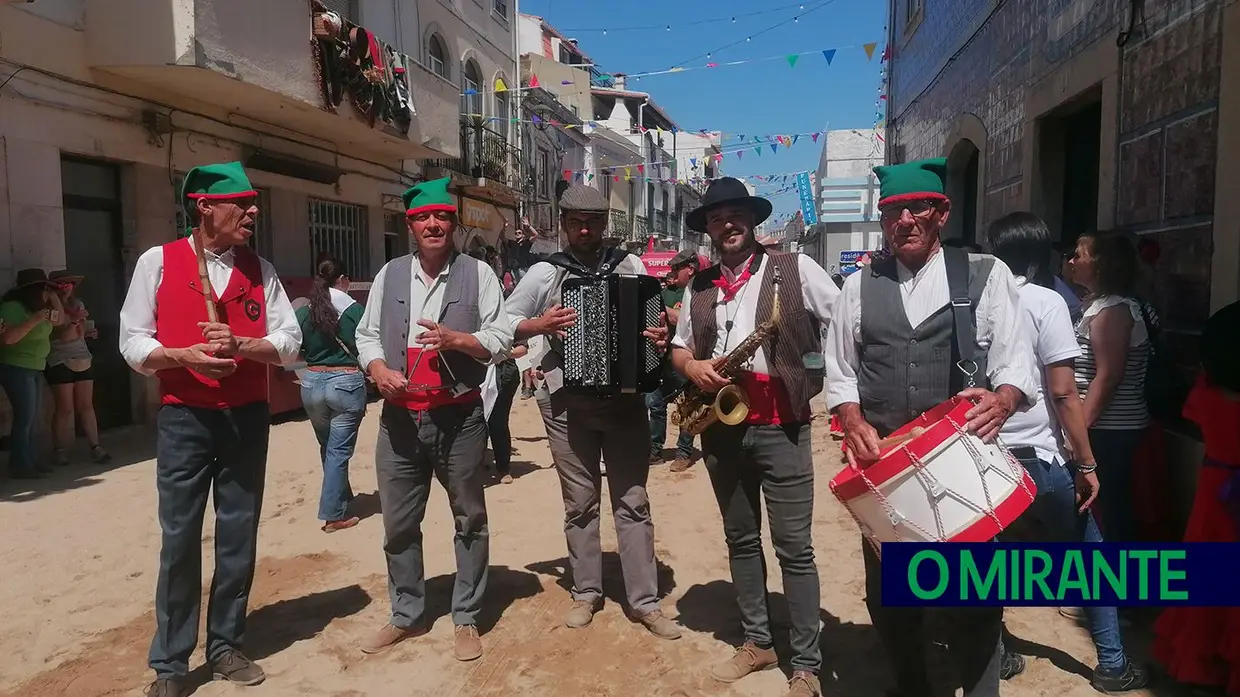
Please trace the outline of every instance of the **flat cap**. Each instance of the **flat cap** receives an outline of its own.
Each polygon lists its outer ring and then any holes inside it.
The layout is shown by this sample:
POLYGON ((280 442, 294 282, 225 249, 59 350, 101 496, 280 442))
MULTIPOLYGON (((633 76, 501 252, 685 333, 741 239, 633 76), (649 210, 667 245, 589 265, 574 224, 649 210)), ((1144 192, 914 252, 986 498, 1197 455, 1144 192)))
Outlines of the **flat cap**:
POLYGON ((560 197, 559 206, 561 211, 604 212, 608 211, 610 207, 606 198, 596 189, 585 185, 575 184, 566 188, 560 197))
POLYGON ((699 266, 699 259, 697 254, 690 250, 682 250, 673 257, 669 263, 669 267, 673 269, 683 266, 691 265, 697 270, 699 266))

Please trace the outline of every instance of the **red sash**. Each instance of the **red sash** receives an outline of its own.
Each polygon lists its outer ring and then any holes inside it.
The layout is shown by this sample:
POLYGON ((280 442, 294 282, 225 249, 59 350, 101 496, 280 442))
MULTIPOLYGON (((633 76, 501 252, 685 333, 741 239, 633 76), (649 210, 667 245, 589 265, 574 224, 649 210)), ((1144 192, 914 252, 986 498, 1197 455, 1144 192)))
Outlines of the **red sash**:
POLYGON ((393 404, 412 411, 426 411, 444 406, 470 403, 481 398, 480 389, 474 389, 460 396, 453 396, 449 377, 446 382, 441 373, 441 360, 438 351, 425 349, 418 347, 410 347, 406 355, 407 369, 406 374, 410 388, 403 395, 387 400, 393 404))
POLYGON ((749 425, 776 425, 809 421, 809 414, 797 414, 791 404, 787 390, 778 377, 750 372, 742 372, 735 383, 745 391, 749 399, 749 410, 745 423, 749 425))

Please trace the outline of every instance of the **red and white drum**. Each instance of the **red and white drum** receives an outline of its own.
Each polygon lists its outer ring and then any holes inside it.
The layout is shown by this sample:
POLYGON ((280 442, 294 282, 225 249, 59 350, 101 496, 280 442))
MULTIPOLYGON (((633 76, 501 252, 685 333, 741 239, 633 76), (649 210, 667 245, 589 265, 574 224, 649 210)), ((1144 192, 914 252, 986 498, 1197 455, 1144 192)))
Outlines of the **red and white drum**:
POLYGON ((883 440, 880 458, 862 470, 853 461, 830 482, 830 488, 850 512, 867 539, 878 549, 880 542, 985 542, 994 538, 1030 506, 1036 494, 1035 485, 1018 461, 998 441, 988 444, 966 430, 966 413, 975 405, 969 400, 954 398, 925 413, 883 440))

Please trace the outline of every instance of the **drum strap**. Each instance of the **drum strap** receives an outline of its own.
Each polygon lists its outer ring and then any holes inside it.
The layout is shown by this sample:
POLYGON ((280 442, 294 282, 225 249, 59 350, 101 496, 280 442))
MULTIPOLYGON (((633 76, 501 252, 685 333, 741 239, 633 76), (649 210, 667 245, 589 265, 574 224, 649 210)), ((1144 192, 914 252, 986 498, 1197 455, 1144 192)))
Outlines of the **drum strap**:
POLYGON ((973 322, 972 303, 969 296, 969 263, 967 251, 958 248, 942 247, 949 290, 951 309, 954 323, 953 340, 957 360, 956 367, 959 371, 952 371, 951 385, 953 394, 963 389, 976 386, 975 375, 979 367, 975 360, 976 333, 973 322))

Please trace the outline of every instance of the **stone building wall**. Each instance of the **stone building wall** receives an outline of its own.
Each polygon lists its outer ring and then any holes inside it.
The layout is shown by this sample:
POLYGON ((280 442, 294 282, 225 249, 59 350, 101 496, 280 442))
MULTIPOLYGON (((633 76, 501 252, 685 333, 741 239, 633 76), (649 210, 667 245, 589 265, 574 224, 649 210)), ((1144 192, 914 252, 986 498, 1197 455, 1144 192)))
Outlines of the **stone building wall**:
POLYGON ((980 148, 979 229, 1007 212, 1026 208, 1043 215, 1049 195, 1039 191, 1038 119, 1060 103, 1092 89, 1101 92, 1102 128, 1097 227, 1117 227, 1158 241, 1163 254, 1156 269, 1161 306, 1184 365, 1191 363, 1193 337, 1210 312, 1210 278, 1216 173, 1223 0, 944 0, 892 0, 891 81, 888 107, 889 157, 895 161, 947 155, 960 137, 969 137, 980 148), (1144 4, 1144 19, 1129 31, 1132 8, 1144 4), (908 19, 909 2, 923 5, 921 12, 908 19))

